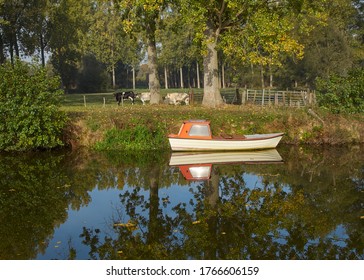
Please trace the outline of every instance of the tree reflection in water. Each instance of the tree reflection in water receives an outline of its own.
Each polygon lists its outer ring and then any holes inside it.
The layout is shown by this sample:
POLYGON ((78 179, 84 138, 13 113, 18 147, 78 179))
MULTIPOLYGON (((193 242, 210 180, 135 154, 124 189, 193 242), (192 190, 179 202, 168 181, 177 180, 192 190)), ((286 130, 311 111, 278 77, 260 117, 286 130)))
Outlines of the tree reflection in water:
POLYGON ((186 201, 171 206, 172 211, 164 211, 167 201, 159 197, 159 191, 162 186, 173 184, 186 184, 179 175, 165 176, 167 167, 149 168, 149 181, 145 188, 149 188, 149 196, 139 188, 134 188, 132 192, 126 191, 120 197, 121 204, 126 205, 124 215, 135 227, 128 227, 125 223, 115 227, 118 237, 101 240, 98 234, 89 229, 84 229, 83 235, 86 244, 90 246, 90 254, 91 258, 114 259, 363 259, 363 248, 362 221, 360 217, 362 202, 360 195, 363 189, 363 163, 361 153, 350 153, 341 151, 309 151, 292 148, 283 151, 284 165, 215 165, 210 180, 191 185, 190 190, 194 197, 187 203, 194 209, 189 212, 186 201), (261 183, 252 185, 247 180, 247 174, 254 174, 261 179, 261 183), (93 245, 87 240, 94 240, 93 245), (340 234, 340 229, 346 233, 340 234))
POLYGON ((19 155, 0 154, 0 259, 35 259, 47 250, 52 251, 50 243, 56 230, 69 219, 69 212, 87 208, 92 203, 91 192, 117 190, 120 194, 114 213, 106 219, 112 232, 107 232, 105 228, 85 227, 78 232, 83 244, 78 244, 76 240, 70 240, 67 250, 63 255, 52 254, 52 258, 75 259, 87 258, 79 252, 86 248, 90 259, 363 259, 363 230, 362 196, 364 185, 363 147, 320 149, 289 147, 280 147, 279 152, 284 160, 283 164, 248 165, 244 164, 214 164, 209 180, 191 182, 185 180, 178 168, 169 166, 169 152, 130 154, 115 152, 104 154, 79 151, 72 153, 62 152, 19 155))

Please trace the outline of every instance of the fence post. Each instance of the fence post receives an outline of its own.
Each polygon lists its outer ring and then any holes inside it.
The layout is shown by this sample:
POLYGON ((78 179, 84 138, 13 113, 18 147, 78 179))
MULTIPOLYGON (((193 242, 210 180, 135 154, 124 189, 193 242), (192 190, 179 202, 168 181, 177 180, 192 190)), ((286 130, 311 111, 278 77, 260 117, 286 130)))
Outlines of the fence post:
POLYGON ((313 105, 316 105, 316 96, 315 89, 312 94, 312 101, 313 105))
POLYGON ((286 102, 285 93, 283 90, 282 92, 283 106, 286 106, 286 102))
MULTIPOLYGON (((308 98, 309 98, 308 94, 310 93, 307 91, 301 91, 301 95, 303 106, 306 106, 307 104, 307 102, 309 102, 308 98)), ((299 102, 300 104, 300 101, 299 102)))
POLYGON ((247 89, 244 89, 242 93, 241 100, 242 101, 241 104, 245 104, 247 102, 245 102, 247 98, 247 89))
POLYGON ((279 91, 275 92, 275 102, 274 100, 275 106, 278 106, 279 102, 278 101, 278 92, 279 91))
POLYGON ((84 107, 87 107, 86 101, 86 97, 87 96, 83 95, 84 103, 84 107))
POLYGON ((289 107, 292 107, 292 92, 288 92, 289 98, 289 107))
POLYGON ((310 91, 308 91, 308 103, 311 107, 312 103, 312 95, 310 91))
POLYGON ((242 104, 242 100, 239 90, 239 88, 236 88, 235 95, 236 93, 236 103, 237 105, 241 105, 242 104))
POLYGON ((190 105, 194 105, 194 92, 192 88, 190 87, 189 97, 190 99, 190 105))
POLYGON ((308 100, 309 106, 312 106, 313 104, 313 92, 308 89, 308 100))

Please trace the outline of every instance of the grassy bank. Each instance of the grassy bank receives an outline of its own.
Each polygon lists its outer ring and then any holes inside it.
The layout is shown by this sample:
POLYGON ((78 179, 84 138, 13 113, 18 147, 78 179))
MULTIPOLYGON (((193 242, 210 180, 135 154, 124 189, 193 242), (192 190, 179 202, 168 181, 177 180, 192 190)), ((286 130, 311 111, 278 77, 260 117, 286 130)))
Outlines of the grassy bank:
POLYGON ((214 134, 226 133, 233 134, 248 134, 278 132, 285 132, 282 143, 295 144, 327 144, 334 145, 360 143, 364 143, 364 115, 335 115, 316 109, 309 111, 307 107, 299 109, 295 108, 269 107, 227 105, 221 108, 213 109, 204 108, 198 105, 194 106, 148 105, 143 106, 139 104, 131 105, 128 101, 122 106, 116 106, 111 94, 103 96, 87 95, 87 99, 94 98, 97 102, 89 102, 84 107, 82 96, 71 96, 79 99, 78 103, 70 101, 69 96, 62 109, 67 112, 70 118, 70 122, 65 131, 65 142, 74 147, 82 146, 101 150, 122 149, 146 149, 169 148, 166 134, 177 133, 182 121, 188 119, 206 119, 211 120, 212 129, 214 134))

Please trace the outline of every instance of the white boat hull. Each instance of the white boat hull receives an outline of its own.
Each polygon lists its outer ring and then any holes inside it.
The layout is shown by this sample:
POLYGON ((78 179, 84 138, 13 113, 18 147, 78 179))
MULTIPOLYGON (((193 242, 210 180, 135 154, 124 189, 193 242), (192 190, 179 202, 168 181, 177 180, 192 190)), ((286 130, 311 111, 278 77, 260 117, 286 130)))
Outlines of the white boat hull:
POLYGON ((226 151, 241 150, 248 150, 267 149, 276 148, 281 139, 283 135, 282 133, 276 133, 274 134, 265 134, 249 135, 245 135, 246 138, 241 140, 227 139, 213 139, 209 140, 197 139, 191 139, 174 137, 170 137, 169 141, 172 151, 215 151, 222 150, 226 151))

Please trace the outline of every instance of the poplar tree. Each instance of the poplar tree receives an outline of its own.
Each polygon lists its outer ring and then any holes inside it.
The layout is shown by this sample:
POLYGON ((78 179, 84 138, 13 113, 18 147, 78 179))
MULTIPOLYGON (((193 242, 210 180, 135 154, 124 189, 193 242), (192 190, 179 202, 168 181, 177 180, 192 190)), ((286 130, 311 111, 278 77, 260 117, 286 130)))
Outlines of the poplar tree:
POLYGON ((161 102, 160 88, 160 84, 158 71, 156 39, 156 33, 159 24, 162 20, 161 15, 162 11, 168 6, 168 0, 117 0, 121 12, 123 17, 123 27, 126 32, 132 34, 141 33, 146 42, 148 58, 149 89, 151 94, 150 104, 157 104, 161 102))
POLYGON ((82 54, 82 47, 81 40, 83 35, 89 28, 88 16, 90 13, 90 0, 59 0, 52 4, 50 11, 50 29, 51 35, 49 45, 52 54, 51 59, 52 65, 61 77, 63 88, 67 92, 76 85, 75 77, 79 67, 82 54))
POLYGON ((115 7, 112 1, 102 0, 98 0, 94 2, 90 19, 90 28, 84 37, 86 49, 85 52, 91 52, 98 60, 106 65, 109 72, 111 72, 112 78, 112 86, 115 88, 116 81, 115 72, 116 63, 122 59, 122 51, 124 43, 122 38, 123 34, 121 17, 118 11, 115 7))
MULTIPOLYGON (((167 11, 163 14, 164 21, 162 26, 157 31, 157 37, 160 44, 158 55, 158 59, 160 66, 163 66, 165 70, 165 84, 168 89, 168 74, 172 72, 180 72, 180 84, 182 88, 190 85, 183 84, 183 77, 182 70, 185 66, 189 67, 193 64, 197 62, 200 57, 200 46, 193 41, 194 37, 193 29, 184 22, 182 17, 175 8, 171 10, 167 11)), ((198 80, 197 76, 195 79, 198 80)))
POLYGON ((133 70, 141 60, 140 56, 141 50, 137 40, 138 38, 125 33, 123 26, 122 13, 114 1, 106 0, 92 0, 91 12, 88 16, 88 21, 90 26, 86 33, 83 34, 82 44, 84 49, 82 53, 90 53, 95 56, 96 59, 106 65, 107 69, 111 74, 112 80, 112 87, 116 88, 116 76, 115 72, 117 63, 121 61, 132 66, 133 70))

